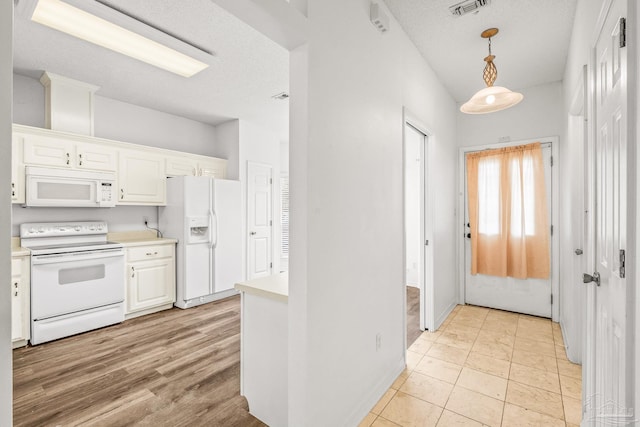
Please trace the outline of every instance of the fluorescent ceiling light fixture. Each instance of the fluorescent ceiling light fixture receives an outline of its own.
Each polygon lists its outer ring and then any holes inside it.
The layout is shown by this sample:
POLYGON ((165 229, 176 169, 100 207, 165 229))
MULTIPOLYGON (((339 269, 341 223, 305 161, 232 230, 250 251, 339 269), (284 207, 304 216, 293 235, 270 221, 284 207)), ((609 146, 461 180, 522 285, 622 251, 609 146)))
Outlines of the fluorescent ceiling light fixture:
POLYGON ((63 2, 59 0, 39 0, 31 18, 33 21, 84 40, 109 49, 185 77, 191 77, 209 66, 209 65, 138 34, 63 2))
POLYGON ((460 111, 469 114, 482 114, 500 111, 511 107, 522 101, 523 97, 522 93, 513 92, 504 87, 493 85, 497 77, 497 70, 493 61, 496 57, 491 54, 491 37, 495 36, 498 32, 498 28, 491 28, 484 31, 480 36, 489 40, 489 55, 484 58, 486 65, 482 75, 487 87, 480 90, 468 101, 461 106, 460 111))

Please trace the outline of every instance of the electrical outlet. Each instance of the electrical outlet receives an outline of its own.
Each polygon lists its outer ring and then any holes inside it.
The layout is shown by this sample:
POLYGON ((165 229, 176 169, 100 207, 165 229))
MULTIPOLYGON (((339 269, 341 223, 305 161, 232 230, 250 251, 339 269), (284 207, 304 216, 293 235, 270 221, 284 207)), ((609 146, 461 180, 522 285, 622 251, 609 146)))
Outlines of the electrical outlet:
POLYGON ((379 351, 381 347, 381 334, 379 331, 376 335, 376 351, 379 351))

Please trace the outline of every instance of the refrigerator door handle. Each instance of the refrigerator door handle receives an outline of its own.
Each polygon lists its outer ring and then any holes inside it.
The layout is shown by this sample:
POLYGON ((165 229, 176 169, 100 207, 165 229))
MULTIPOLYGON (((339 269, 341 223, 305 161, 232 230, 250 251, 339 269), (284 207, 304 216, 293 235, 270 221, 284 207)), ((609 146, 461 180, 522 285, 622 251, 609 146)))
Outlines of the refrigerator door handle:
POLYGON ((218 238, 218 218, 216 213, 214 209, 213 214, 214 219, 215 217, 215 240, 212 244, 213 249, 217 248, 218 238))
MULTIPOLYGON (((213 238, 213 233, 212 229, 213 225, 213 216, 214 214, 212 210, 210 208, 209 210, 209 247, 210 249, 214 247, 213 238)), ((217 234, 217 229, 216 232, 217 234)))

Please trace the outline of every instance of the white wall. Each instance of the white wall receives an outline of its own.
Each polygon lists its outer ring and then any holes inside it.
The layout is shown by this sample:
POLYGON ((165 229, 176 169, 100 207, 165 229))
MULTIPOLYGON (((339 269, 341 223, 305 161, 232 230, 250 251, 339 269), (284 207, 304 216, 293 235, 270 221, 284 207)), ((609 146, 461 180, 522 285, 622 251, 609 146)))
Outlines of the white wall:
POLYGON ((239 143, 240 139, 240 135, 239 120, 235 119, 216 126, 216 144, 213 152, 213 156, 223 158, 228 160, 227 167, 227 179, 240 180, 240 175, 239 167, 240 165, 240 147, 239 143))
MULTIPOLYGON (((582 82, 583 66, 588 64, 591 40, 594 33, 597 19, 603 2, 599 1, 578 2, 564 76, 563 105, 561 116, 563 120, 563 132, 566 136, 567 143, 560 146, 561 223, 560 234, 561 268, 561 302, 560 320, 569 359, 575 362, 582 362, 584 299, 585 288, 580 276, 576 277, 572 267, 576 261, 574 251, 578 246, 579 237, 573 233, 573 224, 580 221, 583 215, 581 207, 571 203, 572 195, 583 193, 583 182, 575 174, 577 167, 576 162, 584 157, 582 142, 577 140, 575 125, 569 128, 570 116, 571 105, 577 90, 582 82)), ((585 273, 590 268, 585 265, 585 273)), ((581 248, 588 253, 587 247, 581 248)))
POLYGON ((95 116, 94 125, 95 136, 110 139, 203 155, 212 156, 215 149, 215 126, 151 109, 96 95, 94 111, 95 116))
MULTIPOLYGON (((247 163, 251 162, 265 164, 272 166, 273 183, 272 188, 272 216, 273 222, 272 233, 272 249, 273 273, 280 272, 280 224, 279 220, 280 216, 280 141, 275 133, 246 121, 239 120, 239 178, 242 183, 244 207, 243 225, 244 236, 248 236, 247 223, 247 193, 248 177, 247 163)), ((243 255, 247 256, 247 241, 246 238, 243 242, 243 255)), ((247 266, 245 258, 243 265, 247 266)))
POLYGON ((424 235, 431 243, 426 249, 426 258, 431 254, 433 271, 425 271, 426 276, 431 274, 431 281, 434 287, 432 321, 436 330, 456 305, 458 292, 458 282, 456 276, 456 250, 455 229, 457 222, 457 188, 456 184, 457 156, 457 149, 456 105, 433 71, 409 40, 403 33, 402 51, 403 55, 401 67, 402 93, 402 101, 406 110, 425 127, 430 134, 428 139, 427 168, 427 206, 433 206, 431 232, 424 235))
MULTIPOLYGON (((12 363, 11 330, 11 290, 9 285, 11 272, 10 236, 11 232, 11 212, 10 207, 11 199, 9 185, 0 185, 0 251, 0 284, 2 289, 0 299, 0 426, 12 426, 12 384, 13 380, 12 363)), ((4 141, 0 145, 0 182, 6 184, 10 183, 11 160, 12 110, 12 69, 13 65, 12 56, 13 2, 5 1, 0 3, 0 141, 4 141)))
POLYGON ((404 362, 403 204, 403 107, 407 108, 433 132, 433 154, 438 163, 430 165, 431 173, 437 174, 443 188, 434 195, 436 226, 434 242, 442 251, 437 273, 444 277, 442 299, 448 292, 451 303, 455 302, 455 245, 451 243, 455 218, 455 171, 456 167, 455 104, 396 22, 392 20, 391 31, 382 36, 369 21, 369 1, 311 0, 308 7, 309 47, 293 51, 291 58, 291 101, 290 170, 291 188, 290 325, 289 410, 289 425, 324 426, 357 425, 403 368, 404 362), (376 352, 376 336, 380 333, 382 347, 376 352))

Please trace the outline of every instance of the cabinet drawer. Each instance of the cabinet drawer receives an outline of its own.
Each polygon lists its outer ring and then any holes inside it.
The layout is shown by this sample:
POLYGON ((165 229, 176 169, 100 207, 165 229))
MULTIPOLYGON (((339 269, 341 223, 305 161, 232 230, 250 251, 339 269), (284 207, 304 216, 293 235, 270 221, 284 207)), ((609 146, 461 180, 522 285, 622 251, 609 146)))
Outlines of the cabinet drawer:
POLYGON ((173 244, 168 244, 166 245, 156 245, 144 246, 128 248, 127 253, 128 261, 132 262, 137 261, 149 260, 152 259, 169 257, 173 256, 173 244))

